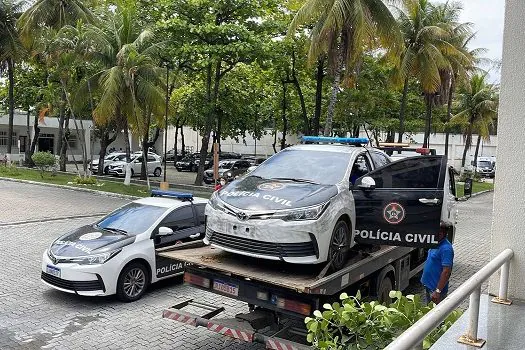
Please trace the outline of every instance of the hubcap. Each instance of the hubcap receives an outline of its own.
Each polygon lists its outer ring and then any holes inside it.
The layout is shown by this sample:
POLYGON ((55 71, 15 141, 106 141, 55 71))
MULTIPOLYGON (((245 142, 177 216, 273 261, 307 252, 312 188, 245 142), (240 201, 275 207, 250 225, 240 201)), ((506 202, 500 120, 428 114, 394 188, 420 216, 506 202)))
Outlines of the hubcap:
POLYGON ((342 225, 335 231, 334 236, 332 242, 332 252, 331 256, 334 266, 340 266, 344 263, 345 255, 345 249, 347 245, 347 236, 346 231, 342 225))
POLYGON ((125 277, 123 286, 125 294, 130 298, 134 298, 142 292, 144 288, 146 279, 143 270, 139 268, 133 268, 127 273, 125 277))

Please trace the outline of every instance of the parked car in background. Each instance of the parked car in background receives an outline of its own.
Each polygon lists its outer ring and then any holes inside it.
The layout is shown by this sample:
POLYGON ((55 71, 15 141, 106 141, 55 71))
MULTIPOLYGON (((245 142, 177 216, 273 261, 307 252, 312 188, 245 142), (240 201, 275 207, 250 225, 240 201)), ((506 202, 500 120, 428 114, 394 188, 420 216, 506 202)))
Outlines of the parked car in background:
POLYGON ((193 153, 187 155, 176 163, 175 166, 178 172, 179 171, 191 171, 196 172, 198 168, 198 163, 196 162, 199 157, 199 153, 193 153))
MULTIPOLYGON (((251 165, 249 161, 241 159, 232 159, 228 160, 224 160, 219 163, 218 176, 224 178, 228 181, 232 180, 238 175, 244 174, 251 165)), ((214 174, 213 169, 209 169, 204 172, 203 181, 207 184, 213 184, 214 180, 214 174)))
MULTIPOLYGON (((160 177, 162 173, 162 168, 161 157, 153 153, 148 154, 147 166, 148 174, 152 175, 156 177, 160 177)), ((125 174, 126 160, 115 162, 109 166, 108 173, 115 176, 124 176, 125 174)), ((143 157, 142 154, 135 154, 131 161, 131 176, 141 173, 141 169, 143 157)))
MULTIPOLYGON (((475 169, 478 175, 482 177, 494 178, 495 176, 496 166, 496 162, 494 157, 478 157, 477 162, 475 169)), ((474 165, 474 163, 472 160, 472 165, 474 165)))
MULTIPOLYGON (((169 161, 167 162, 176 160, 175 159, 175 151, 174 149, 167 150, 169 151, 165 153, 162 160, 164 161, 162 162, 169 161)), ((181 151, 178 151, 177 153, 178 157, 181 157, 181 151)))
MULTIPOLYGON (((125 161, 126 157, 126 155, 127 154, 118 152, 119 153, 111 153, 105 156, 104 160, 103 169, 103 173, 108 175, 109 171, 109 166, 115 162, 118 161, 125 161)), ((98 171, 99 159, 97 158, 92 160, 90 164, 90 168, 92 173, 97 173, 98 171)))

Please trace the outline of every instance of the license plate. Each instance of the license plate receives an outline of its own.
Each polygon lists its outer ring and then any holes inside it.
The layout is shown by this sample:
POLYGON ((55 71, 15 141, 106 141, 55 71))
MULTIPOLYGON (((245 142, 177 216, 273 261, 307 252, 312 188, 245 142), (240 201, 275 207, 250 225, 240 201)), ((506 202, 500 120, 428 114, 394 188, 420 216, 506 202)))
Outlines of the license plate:
POLYGON ((61 272, 59 268, 49 265, 47 265, 46 270, 47 273, 56 277, 60 278, 61 276, 61 272))
POLYGON ((234 296, 238 296, 238 286, 233 284, 227 283, 219 280, 215 280, 213 284, 213 289, 222 293, 234 296))

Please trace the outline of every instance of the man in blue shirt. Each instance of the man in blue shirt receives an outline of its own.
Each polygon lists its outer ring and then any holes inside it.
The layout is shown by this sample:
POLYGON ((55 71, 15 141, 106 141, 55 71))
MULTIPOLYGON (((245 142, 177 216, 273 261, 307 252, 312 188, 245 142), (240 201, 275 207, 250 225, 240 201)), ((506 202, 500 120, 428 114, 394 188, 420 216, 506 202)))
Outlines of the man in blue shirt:
POLYGON ((454 251, 452 245, 446 237, 446 230, 441 230, 439 237, 440 241, 436 249, 430 249, 425 264, 421 281, 426 290, 426 294, 427 302, 433 301, 436 305, 447 296, 449 281, 453 265, 454 251))

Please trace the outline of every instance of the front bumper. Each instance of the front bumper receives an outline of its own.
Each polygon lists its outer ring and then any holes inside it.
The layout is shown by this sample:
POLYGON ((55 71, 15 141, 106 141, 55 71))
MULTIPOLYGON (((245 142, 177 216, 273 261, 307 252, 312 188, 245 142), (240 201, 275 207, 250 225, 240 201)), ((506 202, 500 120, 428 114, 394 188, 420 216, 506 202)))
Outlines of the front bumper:
POLYGON ((117 176, 125 175, 125 171, 124 168, 110 168, 108 172, 109 174, 114 175, 119 175, 117 176))
POLYGON ((49 257, 46 250, 43 255, 41 270, 41 279, 43 283, 55 289, 69 293, 86 296, 102 296, 115 294, 116 290, 116 281, 117 277, 112 276, 111 260, 104 264, 94 265, 84 265, 64 263, 54 264, 49 257), (55 276, 47 272, 47 266, 60 269, 60 277, 55 276))
POLYGON ((296 264, 315 264, 325 262, 327 258, 329 244, 333 227, 330 215, 326 212, 317 220, 291 221, 284 221, 279 219, 251 220, 251 219, 243 221, 234 216, 207 206, 206 211, 207 218, 206 235, 204 240, 205 244, 211 245, 233 253, 269 260, 279 260, 296 264))

